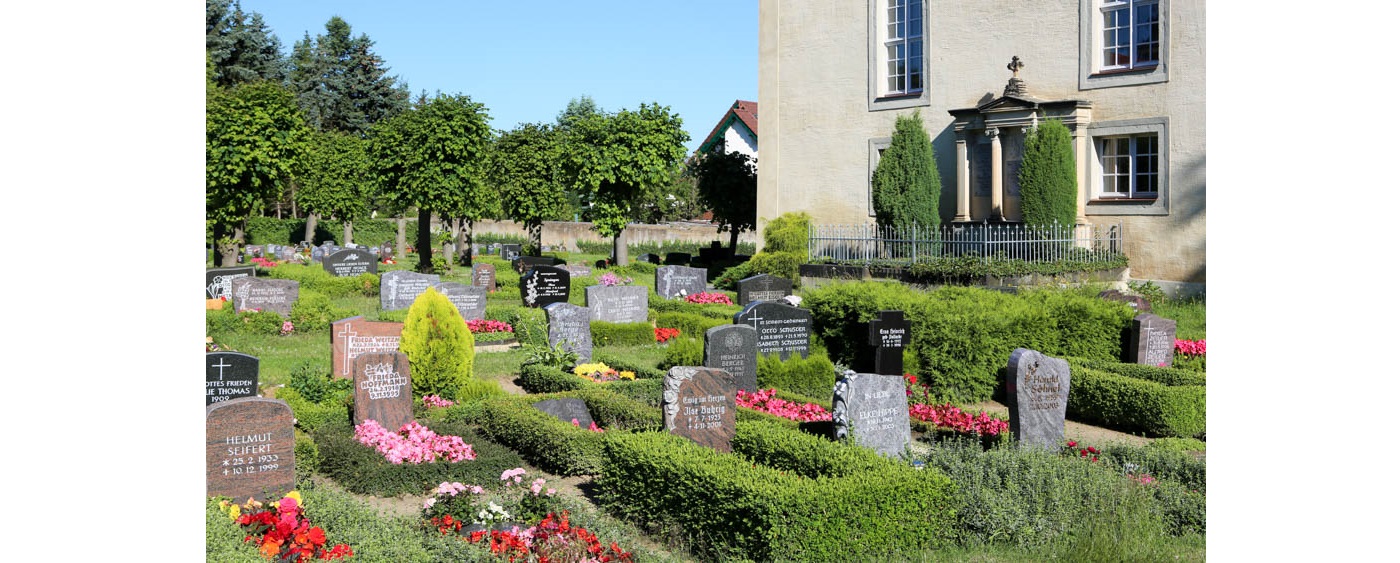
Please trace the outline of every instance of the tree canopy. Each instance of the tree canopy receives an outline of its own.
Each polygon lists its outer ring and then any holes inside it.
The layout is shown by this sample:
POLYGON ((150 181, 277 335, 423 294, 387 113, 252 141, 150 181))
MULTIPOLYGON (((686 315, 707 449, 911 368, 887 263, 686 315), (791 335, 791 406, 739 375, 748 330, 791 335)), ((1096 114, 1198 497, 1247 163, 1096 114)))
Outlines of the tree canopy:
POLYGON ((1026 137, 1025 151, 1018 177, 1022 206, 1022 219, 1025 224, 1045 226, 1057 223, 1062 226, 1075 224, 1077 213, 1077 194, 1076 169, 1071 134, 1066 126, 1058 120, 1050 120, 1041 123, 1026 137))
POLYGON ((873 203, 877 224, 882 227, 892 227, 902 230, 916 224, 927 229, 939 226, 939 201, 941 187, 931 142, 917 111, 912 115, 897 116, 890 145, 881 155, 871 181, 873 203))
POLYGON ((689 167, 689 172, 695 179, 701 205, 712 211, 715 222, 719 224, 719 232, 730 231, 730 247, 735 248, 740 232, 754 229, 756 225, 756 199, 757 181, 755 160, 748 155, 735 151, 725 151, 722 143, 718 151, 697 155, 689 167))
POLYGON ((300 187, 295 195, 296 202, 309 213, 325 216, 332 216, 344 222, 353 221, 367 214, 373 193, 366 140, 348 133, 331 131, 312 133, 309 149, 301 163, 298 181, 300 187))
POLYGON ((279 40, 268 29, 259 13, 244 13, 237 1, 223 0, 206 0, 206 52, 212 66, 214 83, 221 87, 228 87, 241 83, 263 80, 279 82, 284 78, 285 70, 280 52, 281 46, 279 40))
POLYGON ((372 49, 374 43, 365 33, 352 38, 351 26, 337 15, 326 23, 326 33, 312 38, 307 34, 293 45, 288 74, 288 83, 297 96, 298 105, 305 111, 309 125, 320 131, 336 130, 363 135, 377 122, 408 109, 409 92, 407 86, 400 83, 397 77, 388 75, 389 67, 372 49))
POLYGON ((513 130, 501 133, 495 140, 492 152, 491 181, 501 193, 504 215, 522 224, 530 235, 534 253, 538 254, 543 221, 566 218, 566 192, 559 162, 563 153, 561 133, 549 124, 523 123, 513 130))

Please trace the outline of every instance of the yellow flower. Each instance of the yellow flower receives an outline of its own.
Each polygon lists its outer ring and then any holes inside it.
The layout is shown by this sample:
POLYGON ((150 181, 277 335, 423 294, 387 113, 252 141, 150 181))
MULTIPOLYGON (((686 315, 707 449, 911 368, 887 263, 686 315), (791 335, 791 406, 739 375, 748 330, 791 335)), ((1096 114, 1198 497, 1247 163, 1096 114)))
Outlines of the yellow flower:
POLYGON ((623 371, 619 374, 621 379, 635 380, 635 373, 631 371, 623 371))
POLYGON ((224 507, 227 511, 231 520, 237 520, 241 513, 239 505, 226 502, 221 502, 221 507, 224 507))
POLYGON ((299 492, 294 490, 286 494, 284 498, 291 498, 296 502, 298 506, 302 506, 302 500, 301 496, 299 492))

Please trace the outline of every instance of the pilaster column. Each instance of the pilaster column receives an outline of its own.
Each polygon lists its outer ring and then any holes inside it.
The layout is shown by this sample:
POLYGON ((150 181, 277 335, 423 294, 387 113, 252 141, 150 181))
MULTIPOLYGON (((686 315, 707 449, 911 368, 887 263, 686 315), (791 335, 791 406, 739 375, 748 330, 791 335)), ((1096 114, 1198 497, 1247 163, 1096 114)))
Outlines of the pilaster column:
POLYGON ((958 132, 955 140, 956 152, 955 161, 957 165, 956 176, 956 214, 954 218, 954 222, 966 222, 971 221, 970 212, 970 188, 969 165, 967 151, 967 145, 966 132, 958 132))
POLYGON ((998 128, 990 127, 985 131, 991 140, 991 216, 995 221, 1004 219, 1002 204, 1003 199, 1002 162, 1002 147, 998 128))
POLYGON ((1077 126, 1072 129, 1073 144, 1075 153, 1077 192, 1077 207, 1076 224, 1083 225, 1088 223, 1086 212, 1086 204, 1090 197, 1089 189, 1092 184, 1090 176, 1091 170, 1089 164, 1090 153, 1089 142, 1084 126, 1077 126))

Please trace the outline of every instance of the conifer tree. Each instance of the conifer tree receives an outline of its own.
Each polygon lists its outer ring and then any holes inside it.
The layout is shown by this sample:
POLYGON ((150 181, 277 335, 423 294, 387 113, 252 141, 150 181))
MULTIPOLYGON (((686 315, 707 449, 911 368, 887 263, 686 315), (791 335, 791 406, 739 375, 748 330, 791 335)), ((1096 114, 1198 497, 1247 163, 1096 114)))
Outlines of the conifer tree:
POLYGON ((1050 120, 1039 124, 1026 138, 1024 155, 1018 177, 1022 206, 1022 220, 1027 225, 1047 226, 1057 222, 1060 226, 1075 225, 1077 211, 1077 193, 1076 170, 1071 135, 1067 127, 1057 120, 1050 120))
POLYGON ((462 388, 468 385, 473 377, 474 341, 469 328, 457 309, 447 297, 431 287, 418 296, 408 310, 400 342, 400 348, 410 361, 413 392, 417 396, 435 394, 446 398, 457 399, 462 388))
POLYGON ((882 154, 872 177, 872 194, 877 224, 882 227, 892 227, 902 230, 916 224, 921 228, 933 228, 939 225, 939 199, 941 191, 940 180, 930 140, 917 110, 913 115, 897 117, 891 144, 882 154))

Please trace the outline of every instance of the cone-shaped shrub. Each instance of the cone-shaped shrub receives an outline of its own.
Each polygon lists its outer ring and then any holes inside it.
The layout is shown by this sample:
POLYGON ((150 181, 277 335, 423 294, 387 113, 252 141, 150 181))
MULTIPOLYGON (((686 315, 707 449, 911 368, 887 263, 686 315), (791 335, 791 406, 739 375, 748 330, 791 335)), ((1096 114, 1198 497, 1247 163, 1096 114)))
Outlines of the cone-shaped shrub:
POLYGON ((902 230, 916 224, 923 228, 932 228, 939 225, 939 199, 941 191, 940 180, 930 139, 917 112, 912 115, 897 116, 890 146, 884 150, 872 177, 873 204, 878 225, 902 230))
POLYGON ((469 329, 457 309, 447 297, 430 287, 413 302, 408 311, 400 343, 400 349, 410 360, 412 387, 416 396, 431 394, 457 399, 463 386, 468 385, 473 375, 474 341, 469 329))
POLYGON ((1060 121, 1049 120, 1036 127, 1026 138, 1024 156, 1018 178, 1022 202, 1023 221, 1028 225, 1049 225, 1055 222, 1062 226, 1075 224, 1077 212, 1077 189, 1075 163, 1070 132, 1060 121))

